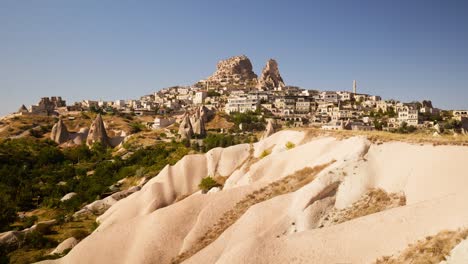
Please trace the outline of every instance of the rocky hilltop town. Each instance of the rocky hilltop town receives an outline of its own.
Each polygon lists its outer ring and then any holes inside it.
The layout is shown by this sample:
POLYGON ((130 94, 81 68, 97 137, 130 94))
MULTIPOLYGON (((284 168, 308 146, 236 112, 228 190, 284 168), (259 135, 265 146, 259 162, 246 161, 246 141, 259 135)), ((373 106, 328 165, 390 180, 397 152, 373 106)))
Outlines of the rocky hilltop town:
MULTIPOLYGON (((261 113, 267 118, 272 119, 277 126, 300 127, 319 127, 325 130, 399 130, 433 129, 436 136, 445 128, 455 130, 455 132, 464 133, 468 130, 468 110, 443 110, 434 106, 430 100, 423 100, 416 102, 402 102, 395 100, 384 100, 378 95, 359 93, 357 80, 350 82, 350 89, 339 91, 323 91, 303 89, 299 87, 286 85, 281 75, 277 61, 273 59, 268 60, 259 77, 253 72, 252 63, 246 55, 230 57, 217 63, 217 70, 210 76, 190 86, 177 86, 161 89, 153 94, 142 96, 136 100, 96 101, 87 99, 68 106, 61 97, 42 98, 37 105, 32 105, 28 108, 21 106, 16 115, 61 115, 76 111, 99 110, 105 112, 113 112, 130 113, 136 115, 156 115, 154 122, 148 122, 148 126, 156 128, 164 127, 183 119, 183 115, 203 106, 204 111, 223 112, 227 114, 253 112, 261 113)), ((183 122, 185 127, 188 122, 183 122)))

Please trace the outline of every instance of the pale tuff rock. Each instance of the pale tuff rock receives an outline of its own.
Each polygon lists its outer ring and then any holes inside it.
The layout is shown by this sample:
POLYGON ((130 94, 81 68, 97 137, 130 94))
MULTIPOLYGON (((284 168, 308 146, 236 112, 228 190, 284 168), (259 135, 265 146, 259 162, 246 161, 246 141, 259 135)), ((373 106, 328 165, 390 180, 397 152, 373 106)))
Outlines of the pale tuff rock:
POLYGON ((190 120, 190 118, 188 114, 185 114, 183 118, 179 128, 178 134, 180 135, 182 140, 186 139, 190 140, 191 139, 193 135, 193 131, 192 126, 190 120))
POLYGON ((203 106, 196 111, 194 115, 192 115, 191 119, 190 119, 192 123, 193 132, 195 135, 199 135, 200 137, 204 137, 206 134, 205 126, 206 120, 206 113, 203 109, 203 106))
POLYGON ((76 238, 72 237, 70 237, 59 244, 50 254, 51 255, 57 254, 61 254, 65 252, 67 250, 71 249, 77 245, 78 244, 78 240, 76 238))
POLYGON ((109 137, 108 137, 104 123, 101 115, 99 113, 96 118, 92 124, 89 130, 87 138, 86 143, 88 146, 92 146, 94 143, 99 142, 103 144, 104 145, 110 145, 109 137))
POLYGON ((92 215, 101 215, 114 204, 118 201, 140 190, 142 188, 139 186, 135 186, 125 190, 121 191, 113 194, 103 199, 95 201, 85 206, 80 210, 74 213, 73 218, 78 219, 92 215))
POLYGON ((270 119, 269 119, 264 133, 262 137, 262 139, 264 139, 270 136, 275 133, 274 127, 273 125, 273 121, 270 119))
POLYGON ((68 131, 66 126, 60 118, 59 121, 53 126, 50 137, 51 137, 52 140, 59 144, 61 144, 69 140, 70 139, 70 135, 68 131))
POLYGON ((353 137, 340 140, 328 137, 310 139, 304 132, 284 130, 254 144, 238 145, 223 149, 215 148, 204 154, 187 155, 173 166, 168 165, 139 191, 116 203, 98 219, 99 227, 62 259, 49 260, 45 263, 169 263, 181 253, 192 252, 186 255, 185 263, 300 263, 374 263, 377 258, 397 254, 416 241, 444 230, 455 230, 466 226, 468 215, 467 173, 459 167, 468 162, 467 148, 463 146, 440 146, 387 142, 375 144, 363 137, 353 137), (366 208, 367 200, 361 200, 369 190, 379 188, 388 193, 405 193, 405 205, 389 208, 385 200, 375 199, 376 205, 385 210, 366 215, 338 224, 317 228, 318 220, 331 209, 366 208), (221 175, 228 178, 221 191, 201 195, 197 184, 208 175, 221 175), (266 149, 271 149, 271 154, 260 159, 254 159, 266 149), (302 176, 314 175, 303 183, 300 179, 290 175, 302 176), (297 146, 285 151, 284 146, 289 141, 297 146), (317 175, 309 172, 318 166, 323 168, 317 175), (300 189, 289 189, 297 183, 306 184, 300 189), (291 192, 284 194, 283 187, 291 192))
POLYGON ((231 57, 225 60, 221 60, 217 65, 217 69, 215 73, 209 77, 208 77, 206 81, 209 87, 245 86, 255 86, 257 79, 257 75, 253 71, 252 65, 249 59, 244 55, 231 57))
POLYGON ((85 143, 89 132, 89 129, 87 128, 81 128, 77 134, 76 132, 73 136, 73 143, 76 145, 81 145, 85 143))
POLYGON ((195 110, 194 114, 191 115, 187 113, 184 116, 180 125, 178 134, 180 135, 182 140, 185 139, 191 139, 195 135, 202 137, 206 136, 206 130, 205 128, 207 120, 213 115, 212 111, 211 111, 204 106, 201 106, 195 110))
POLYGON ((257 87, 259 89, 272 90, 276 88, 281 88, 285 87, 285 84, 281 76, 279 71, 277 62, 273 59, 269 59, 271 60, 268 60, 266 65, 263 70, 258 82, 257 87))

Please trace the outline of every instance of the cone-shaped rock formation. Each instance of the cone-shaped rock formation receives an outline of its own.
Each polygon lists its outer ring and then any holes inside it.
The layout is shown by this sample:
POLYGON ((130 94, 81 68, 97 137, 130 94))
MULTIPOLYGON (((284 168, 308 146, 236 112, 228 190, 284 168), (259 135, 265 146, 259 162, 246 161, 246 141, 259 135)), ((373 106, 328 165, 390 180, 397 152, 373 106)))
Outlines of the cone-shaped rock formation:
POLYGON ((70 134, 67 129, 66 125, 63 123, 62 119, 58 119, 60 120, 53 126, 50 137, 51 137, 52 140, 59 144, 61 144, 69 140, 70 138, 70 134))
POLYGON ((87 138, 86 143, 88 146, 92 146, 94 143, 99 142, 109 147, 110 143, 105 127, 102 117, 99 113, 96 118, 93 122, 89 130, 87 138))

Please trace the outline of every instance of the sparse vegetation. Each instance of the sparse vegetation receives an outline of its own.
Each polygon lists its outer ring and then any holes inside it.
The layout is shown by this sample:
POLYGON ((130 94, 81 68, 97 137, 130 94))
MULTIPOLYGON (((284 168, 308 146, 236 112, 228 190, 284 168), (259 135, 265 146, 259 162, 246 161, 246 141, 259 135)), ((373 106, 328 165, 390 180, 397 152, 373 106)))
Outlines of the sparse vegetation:
POLYGON ((295 144, 289 141, 285 144, 285 147, 289 150, 294 148, 295 146, 295 144))
POLYGON ((462 241, 468 237, 468 229, 462 229, 455 231, 443 231, 433 236, 428 236, 424 239, 416 242, 415 244, 410 244, 399 256, 385 256, 376 260, 375 264, 399 264, 422 263, 439 263, 446 259, 452 249, 462 241))
POLYGON ((335 209, 331 210, 328 214, 324 216, 321 222, 319 227, 329 226, 341 223, 357 218, 372 214, 396 207, 400 206, 404 206, 406 203, 406 199, 403 194, 391 193, 390 194, 381 189, 371 189, 365 194, 357 201, 347 208, 341 209, 342 210, 335 209))
POLYGON ((198 186, 202 191, 204 193, 208 192, 211 189, 215 187, 221 187, 222 185, 216 181, 210 176, 203 178, 198 186))
POLYGON ((260 158, 262 158, 266 157, 271 154, 271 150, 265 150, 261 153, 260 158))

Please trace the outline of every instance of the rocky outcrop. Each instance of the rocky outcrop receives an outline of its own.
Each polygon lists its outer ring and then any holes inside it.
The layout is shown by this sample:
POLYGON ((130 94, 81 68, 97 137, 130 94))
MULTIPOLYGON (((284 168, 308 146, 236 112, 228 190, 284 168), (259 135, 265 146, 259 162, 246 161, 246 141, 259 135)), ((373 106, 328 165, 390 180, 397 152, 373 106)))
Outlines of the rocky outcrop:
POLYGON ((90 128, 87 136, 86 143, 88 146, 92 146, 94 143, 99 142, 107 146, 111 145, 110 144, 109 138, 107 134, 105 126, 101 115, 99 113, 96 118, 92 124, 90 128))
POLYGON ((193 135, 193 131, 189 115, 187 113, 183 118, 179 128, 178 134, 179 134, 182 140, 186 139, 190 140, 191 139, 193 135))
POLYGON ((285 84, 281 76, 279 71, 277 62, 273 59, 268 59, 267 63, 262 72, 262 74, 258 81, 257 88, 259 89, 268 90, 272 90, 276 88, 281 88, 285 87, 285 84))
POLYGON ((424 107, 433 108, 432 101, 430 100, 423 100, 421 103, 422 107, 424 107))
POLYGON ((19 108, 18 113, 25 113, 29 112, 25 105, 24 104, 19 108))
POLYGON ((103 199, 95 201, 85 206, 80 210, 73 214, 73 218, 78 220, 93 215, 101 215, 114 204, 118 201, 140 190, 142 186, 135 186, 123 191, 117 192, 103 199))
POLYGON ((54 141, 58 144, 61 144, 67 142, 70 138, 70 134, 67 129, 66 125, 63 123, 62 119, 58 119, 60 120, 53 126, 50 137, 54 141))
POLYGON ((79 241, 75 238, 74 237, 70 237, 59 244, 49 255, 62 254, 67 250, 71 249, 77 245, 79 241))
POLYGON ((206 113, 203 109, 203 107, 200 107, 190 119, 192 123, 193 132, 194 134, 200 136, 198 137, 202 137, 206 136, 205 124, 207 120, 206 113))
POLYGON ((182 140, 185 139, 191 139, 195 134, 199 138, 206 136, 206 122, 211 119, 213 115, 213 111, 210 110, 204 106, 200 106, 191 114, 188 113, 184 116, 180 125, 178 134, 180 135, 182 140))
POLYGON ((13 248, 18 247, 27 236, 33 232, 37 232, 41 234, 45 234, 50 232, 50 228, 58 222, 55 220, 49 220, 45 221, 39 222, 32 226, 21 231, 11 231, 0 233, 0 246, 8 248, 13 248))
POLYGON ((275 132, 272 119, 269 119, 264 133, 262 137, 262 139, 264 139, 270 136, 275 133, 275 132))
POLYGON ((249 58, 244 55, 239 56, 235 56, 218 62, 216 72, 204 81, 204 85, 214 88, 221 87, 235 88, 236 87, 255 87, 257 80, 257 75, 253 72, 253 68, 249 58))

